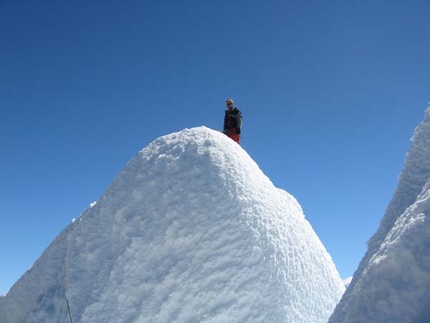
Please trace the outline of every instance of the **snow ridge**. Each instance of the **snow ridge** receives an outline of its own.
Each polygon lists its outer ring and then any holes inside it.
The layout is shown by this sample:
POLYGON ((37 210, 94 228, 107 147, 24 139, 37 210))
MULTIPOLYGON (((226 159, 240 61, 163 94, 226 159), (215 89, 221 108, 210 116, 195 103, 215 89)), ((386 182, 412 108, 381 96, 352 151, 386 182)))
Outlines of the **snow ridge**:
POLYGON ((60 234, 33 266, 13 287, 0 305, 0 323, 53 323, 68 321, 66 299, 69 300, 75 323, 107 323, 122 322, 145 323, 197 322, 212 323, 310 323, 325 323, 342 295, 344 287, 330 257, 306 219, 298 202, 289 193, 276 188, 241 147, 222 134, 204 127, 185 130, 159 138, 144 149, 121 171, 100 200, 89 208, 60 234))
POLYGON ((430 312, 427 308, 430 303, 430 242, 429 234, 430 226, 430 106, 426 111, 424 119, 415 130, 403 169, 399 178, 398 186, 381 222, 378 230, 368 243, 368 249, 357 270, 350 285, 328 323, 370 322, 411 323, 430 322, 430 312))

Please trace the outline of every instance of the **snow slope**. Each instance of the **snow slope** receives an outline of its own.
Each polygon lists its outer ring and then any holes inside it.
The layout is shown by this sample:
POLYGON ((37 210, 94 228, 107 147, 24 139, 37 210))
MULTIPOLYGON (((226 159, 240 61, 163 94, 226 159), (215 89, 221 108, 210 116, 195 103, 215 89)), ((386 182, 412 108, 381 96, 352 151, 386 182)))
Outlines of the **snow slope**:
POLYGON ((370 323, 374 322, 407 323, 430 323, 430 163, 430 106, 426 112, 425 119, 415 130, 405 164, 400 176, 398 186, 377 231, 368 244, 368 250, 361 262, 350 285, 328 323, 370 323))
POLYGON ((326 323, 345 289, 330 257, 306 219, 298 202, 288 193, 275 187, 245 151, 237 144, 222 134, 204 127, 185 130, 159 138, 144 149, 126 165, 99 201, 87 210, 58 236, 31 268, 0 302, 0 323, 56 323, 69 321, 66 299, 70 302, 74 323, 107 323, 111 322, 160 323, 182 322, 233 323, 245 322, 326 323))

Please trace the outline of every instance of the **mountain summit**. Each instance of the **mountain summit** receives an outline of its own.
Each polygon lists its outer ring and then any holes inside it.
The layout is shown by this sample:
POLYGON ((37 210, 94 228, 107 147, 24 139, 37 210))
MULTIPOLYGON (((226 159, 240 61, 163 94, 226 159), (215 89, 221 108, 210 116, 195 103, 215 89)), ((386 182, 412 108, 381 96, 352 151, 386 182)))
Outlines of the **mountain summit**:
POLYGON ((293 196, 274 186, 245 151, 237 144, 222 134, 204 127, 198 127, 160 137, 138 153, 118 175, 106 192, 96 204, 88 209, 59 235, 35 263, 0 301, 0 323, 55 323, 68 321, 67 299, 75 323, 107 323, 111 322, 156 323, 186 322, 229 323, 291 323, 325 323, 342 295, 344 288, 333 262, 305 217, 300 206, 293 196))

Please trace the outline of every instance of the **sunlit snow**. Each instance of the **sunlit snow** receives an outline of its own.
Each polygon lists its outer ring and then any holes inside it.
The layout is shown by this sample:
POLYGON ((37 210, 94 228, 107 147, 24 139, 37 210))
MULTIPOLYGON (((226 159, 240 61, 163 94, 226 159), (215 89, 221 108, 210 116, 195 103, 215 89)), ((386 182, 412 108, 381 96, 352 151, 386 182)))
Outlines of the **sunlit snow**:
POLYGON ((120 172, 103 197, 88 209, 59 235, 34 265, 12 288, 0 303, 0 323, 55 323, 68 321, 67 300, 75 323, 107 323, 112 322, 154 323, 188 322, 227 323, 326 323, 344 290, 344 286, 329 255, 304 216, 300 206, 292 195, 275 187, 246 152, 237 144, 222 134, 204 127, 185 130, 159 138, 144 149, 120 172))

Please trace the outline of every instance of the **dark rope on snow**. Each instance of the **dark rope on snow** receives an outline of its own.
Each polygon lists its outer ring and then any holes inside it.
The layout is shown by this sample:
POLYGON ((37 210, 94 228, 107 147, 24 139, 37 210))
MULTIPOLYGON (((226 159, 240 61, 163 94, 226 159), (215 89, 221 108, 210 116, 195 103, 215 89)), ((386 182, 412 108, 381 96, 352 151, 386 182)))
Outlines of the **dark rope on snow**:
POLYGON ((70 319, 71 323, 73 323, 73 321, 70 308, 68 299, 66 297, 67 304, 68 312, 70 319))

